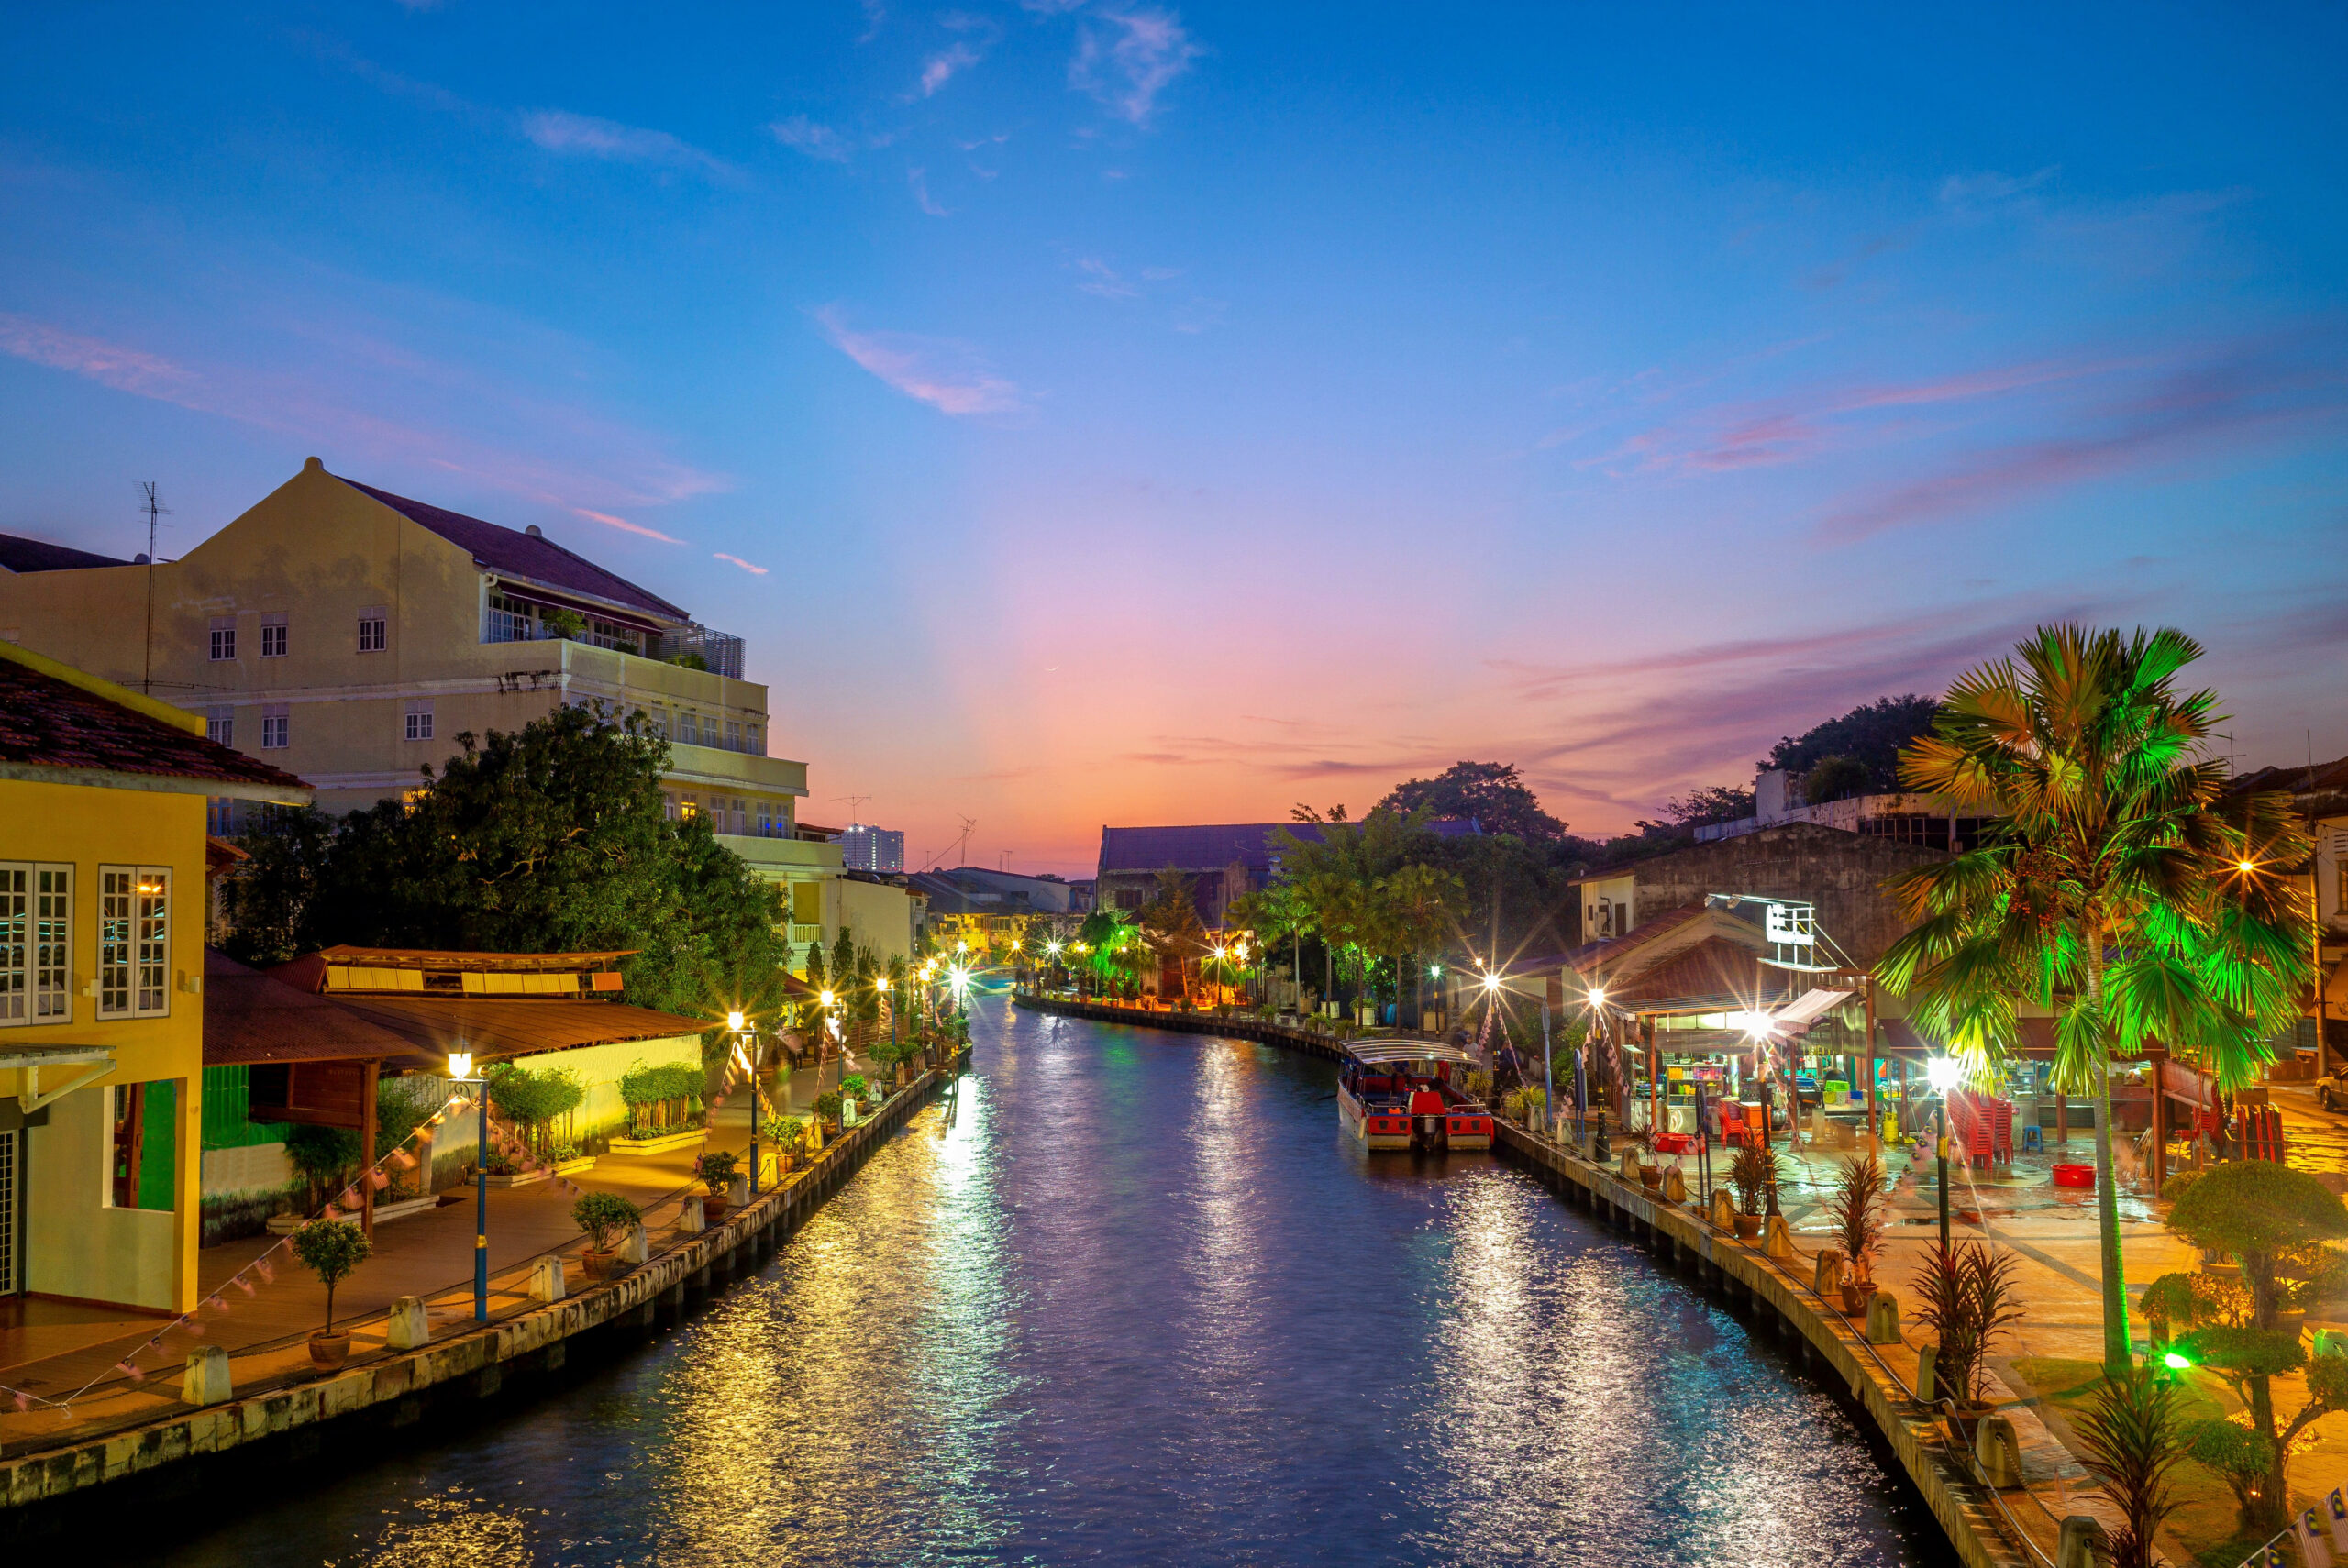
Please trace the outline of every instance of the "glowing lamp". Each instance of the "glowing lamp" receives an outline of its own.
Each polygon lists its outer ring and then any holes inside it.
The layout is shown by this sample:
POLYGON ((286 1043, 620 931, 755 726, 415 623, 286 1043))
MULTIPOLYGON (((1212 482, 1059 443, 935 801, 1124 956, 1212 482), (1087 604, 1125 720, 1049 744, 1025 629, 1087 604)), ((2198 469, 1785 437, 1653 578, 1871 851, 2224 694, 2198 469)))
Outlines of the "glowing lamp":
POLYGON ((1958 1082, 1961 1073, 1960 1064, 1953 1058, 1943 1056, 1929 1058, 1925 1065, 1928 1082, 1935 1093, 1944 1094, 1958 1082))
POLYGON ((1592 988, 1589 993, 1589 1003, 1594 1007, 1604 1005, 1606 995, 1604 988, 1592 988))
POLYGON ((1430 965, 1428 974, 1431 978, 1440 978, 1442 972, 1440 965, 1430 965))
POLYGON ((2245 859, 2238 862, 2238 870, 2244 874, 2250 874, 2255 870, 2255 866, 2253 861, 2245 859))
POLYGON ((825 1010, 831 1009, 835 1004, 835 994, 830 988, 824 988, 819 995, 819 1005, 825 1010))
POLYGON ((2162 1357, 2164 1366, 2174 1371, 2188 1370, 2194 1364, 2187 1356, 2175 1350, 2168 1350, 2162 1357))
POLYGON ((1481 977, 1480 984, 1487 992, 1496 992, 1501 987, 1502 983, 1501 977, 1488 972, 1481 977))
POLYGON ((448 1077, 459 1080, 468 1079, 471 1077, 473 1054, 470 1052, 449 1051, 447 1055, 448 1077))
POLYGON ((737 1032, 743 1030, 745 1022, 745 1015, 741 1010, 737 1010, 727 1012, 727 1029, 737 1032))

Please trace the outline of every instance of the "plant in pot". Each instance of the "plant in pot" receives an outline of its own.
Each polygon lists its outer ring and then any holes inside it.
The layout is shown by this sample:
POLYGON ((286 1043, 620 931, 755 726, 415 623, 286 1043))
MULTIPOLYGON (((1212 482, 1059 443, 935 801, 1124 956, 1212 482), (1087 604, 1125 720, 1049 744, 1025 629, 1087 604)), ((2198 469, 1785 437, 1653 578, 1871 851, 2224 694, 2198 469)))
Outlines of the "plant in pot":
POLYGON ((804 1152, 807 1127, 804 1120, 795 1116, 781 1116, 771 1125, 775 1142, 778 1175, 788 1175, 804 1152))
POLYGON ((1934 1337, 1933 1378, 1955 1410, 1953 1423, 1969 1445, 1979 1419, 1988 1412, 1988 1360, 1992 1345, 2025 1315, 2014 1287, 2015 1258, 1972 1241, 1945 1245, 1935 1242, 1928 1249, 1915 1280, 1918 1324, 1934 1337))
POLYGON ((739 1157, 734 1151, 710 1150, 701 1154, 695 1164, 694 1173, 706 1190, 703 1211, 706 1223, 720 1223, 729 1209, 728 1195, 739 1164, 739 1157))
POLYGON ((2154 1536, 2179 1503, 2170 1487, 2171 1473, 2186 1453, 2177 1415, 2176 1382, 2145 1365, 2107 1371, 2090 1407, 2070 1418, 2073 1428, 2084 1442, 2084 1466, 2102 1482, 2108 1495, 2118 1506, 2123 1523, 2108 1537, 2111 1568, 2153 1568, 2154 1536))
POLYGON ((836 1136, 839 1129, 839 1121, 844 1099, 838 1090, 832 1090, 816 1097, 812 1108, 823 1123, 827 1136, 836 1136))
POLYGON ((1869 1152, 1844 1161, 1837 1173, 1834 1190, 1827 1207, 1849 1265, 1849 1273, 1840 1286, 1842 1310, 1848 1316, 1863 1316, 1875 1293, 1871 1264, 1881 1244, 1887 1195, 1881 1161, 1869 1152))
POLYGON ((1756 1142, 1741 1144, 1730 1165, 1727 1177, 1739 1200, 1735 1226, 1739 1239, 1751 1240, 1759 1235, 1763 1226, 1763 1206, 1776 1173, 1777 1156, 1774 1151, 1764 1150, 1756 1142))
POLYGON ((843 1077, 839 1088, 843 1101, 861 1104, 867 1101, 869 1097, 869 1081, 863 1074, 847 1074, 843 1077))
POLYGON ((574 1221, 588 1237, 588 1245, 581 1254, 581 1265, 592 1277, 606 1278, 615 1272, 617 1254, 614 1243, 641 1220, 641 1212, 634 1203, 617 1194, 600 1190, 583 1193, 575 1202, 571 1211, 574 1221))
POLYGON ((371 1254, 373 1247, 358 1224, 349 1221, 313 1220, 294 1233, 292 1247, 298 1261, 318 1277, 326 1291, 326 1327, 309 1337, 308 1347, 313 1363, 326 1371, 339 1367, 349 1355, 351 1336, 333 1331, 334 1297, 337 1286, 371 1254))

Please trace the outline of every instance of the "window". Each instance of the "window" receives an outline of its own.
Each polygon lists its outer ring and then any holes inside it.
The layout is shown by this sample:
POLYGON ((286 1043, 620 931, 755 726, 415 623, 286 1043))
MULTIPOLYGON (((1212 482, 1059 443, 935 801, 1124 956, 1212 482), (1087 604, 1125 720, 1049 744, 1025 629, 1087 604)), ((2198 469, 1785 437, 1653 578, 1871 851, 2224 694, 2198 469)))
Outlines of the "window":
POLYGON ((170 869, 164 867, 101 867, 98 971, 100 1017, 161 1016, 169 1012, 170 869))
POLYGON ((32 920, 32 1017, 35 1023, 68 1023, 72 1018, 71 941, 72 868, 69 866, 50 865, 35 867, 32 920))
POLYGON ((234 823, 234 801, 224 797, 209 797, 207 801, 207 834, 223 838, 235 836, 234 823))
POLYGON ((684 795, 680 801, 679 813, 681 820, 689 822, 694 819, 699 813, 700 810, 696 796, 684 795))
POLYGON ((761 726, 757 723, 750 723, 745 726, 745 750, 753 755, 764 755, 761 738, 761 726))
POLYGON ((273 705, 264 711, 261 722, 261 734, 260 745, 262 749, 284 749, 289 745, 290 716, 284 705, 273 705))
POLYGON ((260 655, 263 658, 286 657, 288 643, 288 626, 286 618, 282 615, 264 617, 260 628, 260 655))
POLYGON ((206 709, 206 738, 218 745, 233 746, 234 743, 233 708, 216 705, 206 709))
POLYGON ((26 865, 0 865, 0 1025, 17 1025, 28 1021, 28 972, 32 868, 26 865))
POLYGON ((237 658, 236 624, 233 617, 214 618, 209 632, 209 659, 213 661, 231 661, 237 658))
POLYGON ((360 611, 358 622, 358 653, 383 652, 387 646, 387 612, 380 608, 370 608, 360 611))
POLYGON ((434 738, 434 712, 430 702, 416 703, 411 702, 407 707, 404 718, 404 739, 408 741, 428 741, 434 738))
POLYGON ((692 711, 680 711, 678 717, 678 730, 677 738, 681 744, 700 745, 698 716, 692 711))
POLYGON ((743 736, 740 723, 734 721, 727 721, 725 724, 725 748, 731 751, 739 752, 743 749, 743 736))

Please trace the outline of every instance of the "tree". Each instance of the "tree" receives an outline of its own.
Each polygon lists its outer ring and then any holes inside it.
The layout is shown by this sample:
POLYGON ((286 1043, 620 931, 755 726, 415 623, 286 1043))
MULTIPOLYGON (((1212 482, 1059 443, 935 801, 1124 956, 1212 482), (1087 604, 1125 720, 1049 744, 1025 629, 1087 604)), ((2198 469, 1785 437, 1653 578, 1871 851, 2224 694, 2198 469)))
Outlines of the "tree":
POLYGON ((252 860, 230 885, 231 956, 264 965, 334 944, 527 953, 636 949, 620 966, 630 1001, 701 1017, 723 1012, 728 998, 710 994, 711 977, 727 972, 757 976, 782 962, 780 894, 716 842, 705 818, 668 821, 659 782, 668 745, 635 718, 619 724, 585 707, 565 706, 515 732, 458 735, 459 752, 438 771, 423 768, 421 790, 334 823, 307 812, 244 841, 252 860))
POLYGON ((1169 866, 1157 873, 1157 889, 1151 900, 1137 912, 1140 933, 1160 960, 1162 992, 1164 966, 1170 960, 1174 970, 1176 994, 1188 994, 1188 962, 1205 947, 1205 928, 1198 912, 1188 876, 1169 866))
MULTIPOLYGON (((1800 737, 1782 738, 1762 766, 1799 774, 1810 773, 1830 756, 1854 763, 1865 771, 1865 790, 1854 792, 1883 792, 1896 789, 1902 750, 1931 732, 1939 704, 1930 698, 1911 694, 1897 698, 1885 697, 1813 727, 1800 737)), ((1838 798, 1811 795, 1811 800, 1838 798)))
POLYGON ((2106 1365, 2129 1362, 2127 1309, 2111 1155, 2110 1066, 2114 1052, 2135 1054, 2155 1040, 2210 1066, 2228 1089, 2245 1084, 2271 1052, 2265 1039, 2288 1022, 2308 974, 2305 901, 2289 872, 2309 851, 2286 796, 2252 793, 2220 805, 2227 763, 2202 752, 2216 711, 2214 693, 2177 694, 2174 678, 2202 651, 2178 631, 2121 633, 2042 627, 2010 659, 1973 670, 1955 683, 1930 734, 1902 752, 1900 779, 1909 789, 1943 793, 2001 819, 1981 847, 1891 877, 1884 885, 1914 928, 1888 951, 1877 970, 1885 984, 1907 996, 1916 1023, 1982 1071, 2000 1062, 2017 1036, 2021 1008, 2046 1008, 2056 1017, 2055 1085, 2095 1105, 2106 1365))
MULTIPOLYGON (((1390 933, 1396 966, 1396 1002, 1399 1025, 1402 1001, 1401 978, 1405 961, 1445 951, 1456 927, 1466 886, 1456 872, 1414 862, 1388 874, 1379 886, 1384 928, 1390 933)), ((1422 998, 1422 1005, 1413 1010, 1423 1013, 1423 966, 1412 962, 1412 993, 1422 998)))
POLYGON ((1509 834, 1529 840, 1553 840, 1564 837, 1567 824, 1544 811, 1531 789, 1522 782, 1514 764, 1458 762, 1432 779, 1412 778, 1395 788, 1376 808, 1405 818, 1423 810, 1437 819, 1475 819, 1486 834, 1509 834))
POLYGON ((2348 1358, 2329 1356, 2308 1362, 2298 1331, 2276 1327, 2287 1294, 2284 1274, 2317 1274, 2331 1255, 2328 1243, 2348 1237, 2348 1206, 2313 1176, 2272 1162, 2239 1161, 2223 1163, 2198 1176, 2177 1198, 2166 1224, 2173 1233, 2197 1248, 2230 1255, 2239 1265, 2251 1305, 2247 1325, 2217 1324, 2196 1329, 2181 1342, 2190 1354, 2229 1383, 2248 1409, 2269 1468, 2264 1485, 2242 1497, 2248 1521, 2271 1529, 2287 1514, 2287 1463, 2293 1441, 2313 1419, 2348 1406, 2348 1358), (2307 1367, 2308 1403, 2278 1431, 2272 1377, 2307 1367))
POLYGON ((335 1288, 371 1254, 372 1245, 358 1223, 320 1219, 305 1223, 293 1236, 293 1249, 298 1261, 318 1277, 326 1291, 326 1320, 322 1333, 332 1335, 335 1288))
POLYGON ((1867 792, 1873 781, 1866 766, 1852 758, 1839 756, 1822 757, 1802 778, 1802 792, 1805 801, 1813 804, 1849 798, 1867 792))
POLYGON ((1755 811, 1755 794, 1750 787, 1709 786, 1693 790, 1685 796, 1667 801, 1663 809, 1668 826, 1642 821, 1634 825, 1648 832, 1689 829, 1700 825, 1735 821, 1753 816, 1755 811))

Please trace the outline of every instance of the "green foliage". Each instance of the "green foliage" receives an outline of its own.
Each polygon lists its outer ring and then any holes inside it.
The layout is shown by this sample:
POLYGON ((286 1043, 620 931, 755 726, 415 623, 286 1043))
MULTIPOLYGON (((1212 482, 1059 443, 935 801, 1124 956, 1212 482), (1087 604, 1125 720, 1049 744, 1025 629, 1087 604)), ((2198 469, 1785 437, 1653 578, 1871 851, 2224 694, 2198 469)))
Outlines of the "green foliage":
POLYGON ((2213 1325, 2196 1330, 2177 1342, 2189 1357, 2227 1380, 2237 1385, 2297 1371, 2307 1360, 2298 1333, 2281 1330, 2213 1325))
POLYGON ((350 1168, 360 1163, 360 1141, 356 1131, 296 1123, 289 1127, 284 1140, 288 1162, 304 1179, 313 1198, 320 1190, 337 1186, 350 1168))
POLYGON ((843 1096, 836 1090, 830 1090, 819 1095, 813 1103, 813 1108, 816 1114, 826 1121, 837 1120, 841 1115, 843 1105, 843 1096))
POLYGON ((2171 1231, 2194 1247, 2232 1255, 2240 1264, 2254 1302, 2254 1321, 2270 1328, 2286 1295, 2277 1273, 2285 1264, 2320 1265, 2325 1260, 2325 1243, 2348 1237, 2348 1206, 2313 1176, 2273 1162, 2229 1161, 2206 1171, 2176 1199, 2166 1222, 2171 1231))
POLYGON ((1411 779, 1395 788, 1375 809, 1405 818, 1423 811, 1433 819, 1475 819, 1486 834, 1510 834, 1525 840, 1556 840, 1564 837, 1567 824, 1544 811, 1533 791, 1522 781, 1515 765, 1459 761, 1431 780, 1411 779))
MULTIPOLYGON (((1911 694, 1896 698, 1886 697, 1813 727, 1801 736, 1781 739, 1763 766, 1800 774, 1811 772, 1831 757, 1856 765, 1864 778, 1864 789, 1854 792, 1886 792, 1897 790, 1899 753, 1931 730, 1940 705, 1932 698, 1911 694)), ((1811 800, 1839 798, 1811 793, 1811 800)))
POLYGON ((2248 1326, 2255 1309, 2250 1294, 2233 1282, 2207 1274, 2173 1272, 2151 1282, 2139 1299, 2140 1308, 2148 1320, 2156 1325, 2177 1325, 2188 1330, 2201 1325, 2248 1326))
POLYGON ((865 1076, 861 1074, 850 1074, 843 1077, 839 1086, 840 1091, 845 1098, 856 1099, 866 1099, 869 1086, 865 1076))
POLYGON ((694 1167, 695 1176, 713 1197, 723 1197, 729 1189, 739 1165, 739 1157, 736 1152, 728 1150, 709 1150, 699 1155, 694 1167))
POLYGON ((2153 1568, 2154 1537, 2176 1504, 2169 1484, 2172 1472, 2184 1456, 2175 1384, 2144 1366, 2109 1369, 2090 1406, 2074 1416, 2072 1423, 2082 1442, 2084 1466, 2100 1481, 2122 1514, 2123 1527, 2110 1540, 2111 1568, 2153 1568))
POLYGON ((295 814, 242 844, 252 858, 230 886, 231 951, 247 962, 274 962, 334 944, 528 953, 639 949, 622 967, 628 999, 642 1005, 705 1017, 728 999, 710 995, 713 977, 729 967, 749 976, 772 971, 781 957, 779 894, 714 841, 706 818, 668 822, 659 783, 668 745, 634 719, 618 725, 586 708, 567 705, 517 732, 458 735, 459 750, 437 773, 426 767, 415 801, 390 801, 336 823, 314 813, 295 814))
POLYGON ((1662 812, 1667 824, 1641 821, 1634 825, 1646 836, 1720 823, 1737 821, 1755 815, 1755 791, 1749 787, 1711 786, 1695 789, 1685 796, 1667 800, 1662 812))
POLYGON ((1836 1236, 1856 1279, 1871 1279, 1871 1260, 1880 1246, 1886 1208, 1888 1198, 1884 1170, 1878 1157, 1871 1153, 1844 1159, 1837 1169, 1833 1192, 1827 1205, 1836 1236))
POLYGON ((534 1147, 543 1144, 554 1122, 574 1110, 583 1102, 585 1088, 570 1069, 550 1067, 533 1071, 508 1063, 493 1066, 485 1073, 487 1091, 493 1110, 523 1129, 534 1147))
POLYGON ((404 1077, 380 1080, 377 1096, 377 1132, 373 1158, 380 1160, 400 1148, 428 1118, 440 1110, 443 1103, 431 1078, 404 1077))
POLYGON ((2188 1455, 2218 1474, 2233 1493, 2243 1528, 2260 1530, 2279 1510, 2262 1496, 2276 1458, 2275 1443, 2265 1435, 2229 1419, 2213 1417, 2196 1423, 2187 1430, 2185 1448, 2188 1455))
POLYGON ((578 612, 559 608, 542 610, 539 616, 540 624, 547 632, 559 638, 576 640, 583 638, 587 629, 587 620, 578 612))
POLYGON ((1755 1143, 1748 1142, 1740 1145, 1731 1161, 1728 1175, 1730 1185, 1736 1193, 1742 1211, 1748 1215, 1760 1215, 1768 1187, 1781 1172, 1781 1159, 1774 1150, 1765 1150, 1755 1143))
POLYGON ((626 1231, 641 1221, 641 1212, 636 1204, 617 1194, 604 1191, 590 1191, 582 1194, 573 1204, 571 1212, 574 1221, 588 1237, 591 1247, 599 1252, 609 1250, 613 1235, 626 1231))
POLYGON ((772 1135, 777 1143, 791 1149, 799 1149, 803 1147, 807 1132, 807 1121, 803 1118, 786 1115, 779 1118, 772 1123, 772 1135))
POLYGON ((325 1332, 332 1333, 334 1293, 337 1286, 371 1254, 373 1248, 360 1225, 349 1221, 313 1220, 294 1233, 292 1248, 298 1261, 319 1278, 327 1293, 325 1332))
POLYGON ((706 1081, 703 1069, 689 1064, 676 1063, 647 1066, 639 1062, 621 1077, 618 1088, 623 1101, 632 1108, 651 1105, 663 1101, 698 1098, 703 1093, 706 1081))
POLYGON ((1850 756, 1831 756, 1821 758, 1802 778, 1802 793, 1805 802, 1814 804, 1836 801, 1868 792, 1872 784, 1868 768, 1850 756))

